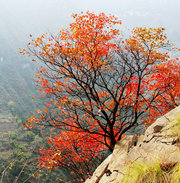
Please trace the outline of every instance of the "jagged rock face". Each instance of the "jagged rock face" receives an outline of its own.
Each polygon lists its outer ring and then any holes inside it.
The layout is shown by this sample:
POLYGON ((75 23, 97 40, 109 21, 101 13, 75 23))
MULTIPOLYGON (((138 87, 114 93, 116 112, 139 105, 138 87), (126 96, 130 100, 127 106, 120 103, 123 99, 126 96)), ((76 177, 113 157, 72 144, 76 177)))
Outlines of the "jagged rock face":
POLYGON ((160 162, 166 163, 171 162, 180 162, 180 141, 178 136, 172 133, 172 129, 175 124, 175 120, 180 113, 180 105, 165 115, 155 121, 151 126, 147 128, 145 134, 137 138, 134 136, 127 136, 121 141, 117 143, 113 152, 95 171, 92 177, 84 182, 87 183, 121 183, 122 178, 125 173, 125 168, 133 162, 135 161, 138 162, 151 163, 158 160, 160 162))

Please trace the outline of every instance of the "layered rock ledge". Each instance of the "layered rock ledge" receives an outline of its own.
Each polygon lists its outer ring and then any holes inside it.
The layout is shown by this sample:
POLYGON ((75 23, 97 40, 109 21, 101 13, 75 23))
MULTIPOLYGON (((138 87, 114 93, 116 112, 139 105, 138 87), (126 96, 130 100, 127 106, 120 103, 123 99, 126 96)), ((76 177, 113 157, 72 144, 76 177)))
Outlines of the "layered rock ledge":
POLYGON ((180 105, 178 107, 169 112, 165 115, 157 119, 152 125, 148 127, 144 135, 138 137, 134 136, 127 136, 121 141, 117 143, 114 150, 112 154, 105 159, 102 163, 95 171, 91 178, 86 180, 85 183, 121 183, 124 175, 125 175, 125 170, 131 163, 136 162, 151 163, 157 160, 164 163, 175 162, 180 162, 180 135, 173 130, 177 123, 177 118, 180 118, 180 105))

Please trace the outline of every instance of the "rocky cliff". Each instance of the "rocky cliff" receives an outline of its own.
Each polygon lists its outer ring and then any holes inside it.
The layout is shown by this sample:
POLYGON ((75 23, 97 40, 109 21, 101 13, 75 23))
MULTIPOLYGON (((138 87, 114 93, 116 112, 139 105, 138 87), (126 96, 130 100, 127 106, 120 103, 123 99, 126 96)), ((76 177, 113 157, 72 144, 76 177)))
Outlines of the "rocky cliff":
POLYGON ((121 141, 117 143, 113 152, 95 171, 92 177, 84 182, 86 183, 119 183, 123 182, 123 178, 126 174, 127 168, 134 162, 151 164, 156 161, 164 164, 173 163, 180 163, 180 106, 179 106, 160 118, 155 121, 152 125, 148 127, 144 135, 138 136, 140 137, 134 136, 127 136, 121 141))

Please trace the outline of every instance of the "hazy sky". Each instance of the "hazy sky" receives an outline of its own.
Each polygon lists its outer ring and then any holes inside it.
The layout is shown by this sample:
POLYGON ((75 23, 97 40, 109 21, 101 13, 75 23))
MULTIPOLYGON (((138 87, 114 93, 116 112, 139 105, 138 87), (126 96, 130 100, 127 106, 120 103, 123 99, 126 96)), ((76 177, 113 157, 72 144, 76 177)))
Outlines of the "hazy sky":
POLYGON ((32 33, 39 34, 43 33, 47 31, 54 32, 62 28, 66 28, 71 21, 71 14, 89 10, 95 12, 95 13, 104 12, 108 14, 112 14, 118 16, 122 21, 124 26, 132 27, 139 26, 149 26, 154 27, 161 26, 166 28, 169 38, 173 41, 180 43, 180 0, 0 0, 0 31, 9 32, 18 32, 23 38, 27 36, 32 33))

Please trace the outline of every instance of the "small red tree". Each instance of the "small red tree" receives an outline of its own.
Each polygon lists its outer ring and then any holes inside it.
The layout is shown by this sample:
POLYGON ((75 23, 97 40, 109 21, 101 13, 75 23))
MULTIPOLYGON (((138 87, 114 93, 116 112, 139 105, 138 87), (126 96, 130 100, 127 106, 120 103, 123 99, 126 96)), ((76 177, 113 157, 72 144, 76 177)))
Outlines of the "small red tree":
MULTIPOLYGON (((117 141, 122 139, 125 133, 133 129, 141 129, 145 123, 152 123, 155 117, 166 112, 179 104, 180 70, 178 59, 171 60, 169 54, 169 50, 171 46, 168 42, 163 28, 136 28, 132 30, 132 34, 125 40, 116 27, 122 23, 115 16, 107 16, 103 13, 96 15, 93 13, 88 12, 85 14, 73 15, 74 21, 70 26, 68 30, 62 30, 55 36, 44 34, 40 37, 33 39, 29 46, 30 51, 41 61, 47 66, 41 67, 36 76, 42 92, 47 98, 44 109, 37 111, 39 115, 29 118, 27 126, 31 127, 35 124, 43 127, 48 126, 56 129, 57 131, 53 140, 53 149, 43 151, 44 159, 48 153, 52 157, 58 149, 67 146, 63 142, 57 140, 64 132, 68 137, 73 135, 76 138, 68 145, 73 146, 72 143, 79 142, 78 148, 81 155, 74 153, 74 160, 81 158, 90 156, 91 148, 98 146, 97 151, 101 150, 103 146, 112 151, 117 141), (88 142, 89 146, 85 146, 88 142), (81 134, 80 137, 76 134, 81 134)), ((54 156, 57 157, 55 161, 60 161, 59 156, 54 156)))

